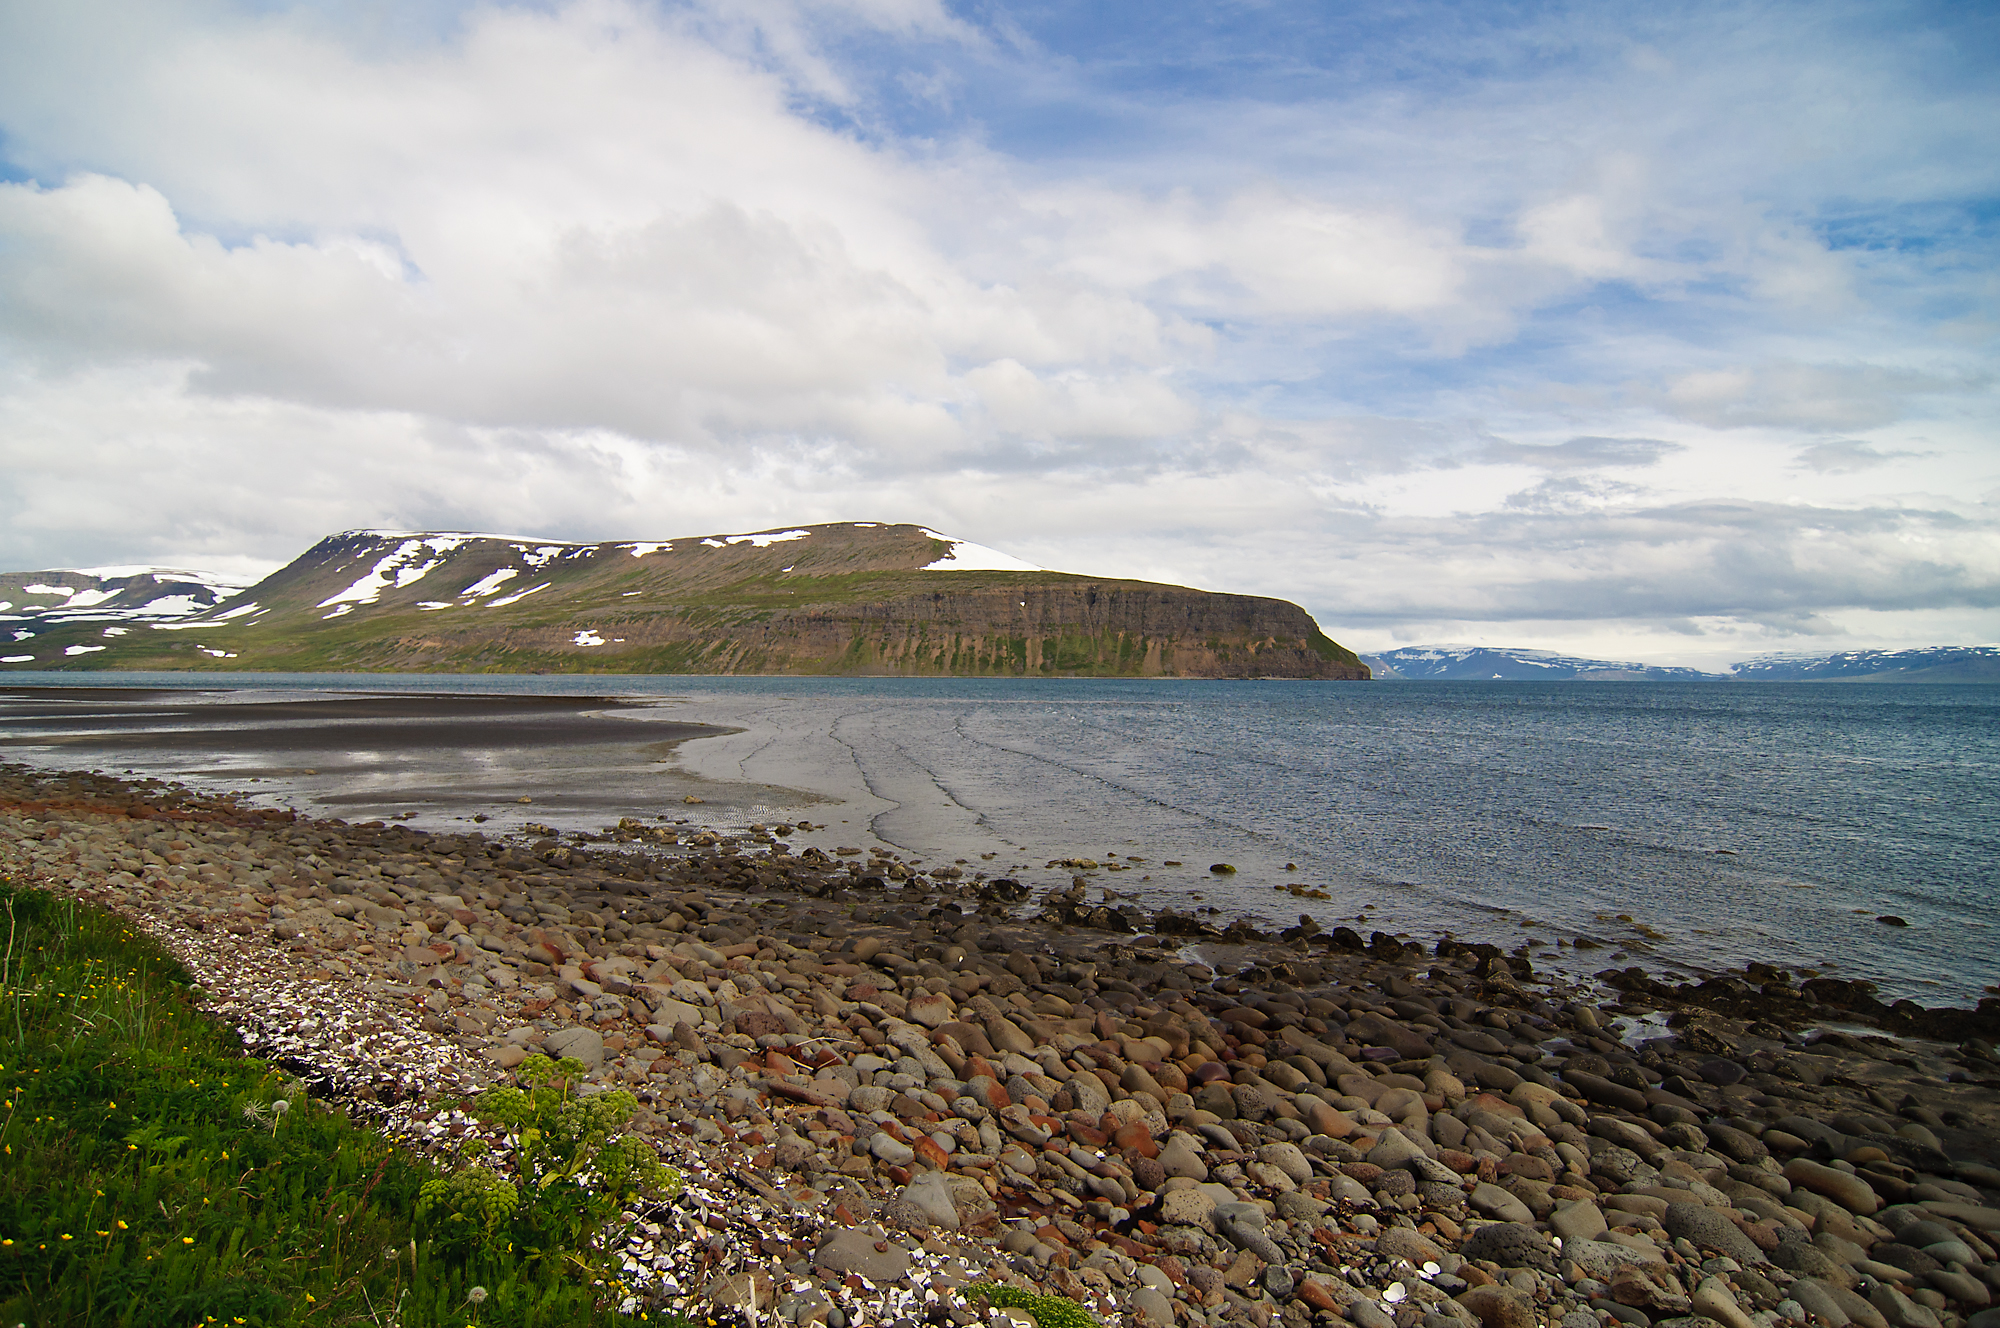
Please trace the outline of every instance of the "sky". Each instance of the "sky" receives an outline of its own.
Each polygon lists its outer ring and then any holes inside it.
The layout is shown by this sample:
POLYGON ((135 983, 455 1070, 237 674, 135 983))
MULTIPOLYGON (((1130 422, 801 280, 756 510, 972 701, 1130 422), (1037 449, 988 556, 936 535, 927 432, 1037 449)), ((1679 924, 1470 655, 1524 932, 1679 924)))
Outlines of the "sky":
POLYGON ((2000 262, 2000 11, 1967 4, 1146 0, 624 0, 468 5, 432 0, 0 0, 0 568, 157 564, 255 573, 344 528, 473 529, 577 540, 655 538, 840 520, 915 521, 1054 568, 1290 598, 1356 649, 1457 641, 1709 666, 1767 651, 2000 642, 2000 262))

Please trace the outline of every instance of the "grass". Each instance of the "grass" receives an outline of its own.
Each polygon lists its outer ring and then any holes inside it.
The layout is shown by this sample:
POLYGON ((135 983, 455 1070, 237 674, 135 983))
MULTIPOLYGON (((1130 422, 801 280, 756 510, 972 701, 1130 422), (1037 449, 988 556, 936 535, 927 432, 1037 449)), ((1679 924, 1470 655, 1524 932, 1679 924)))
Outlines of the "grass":
POLYGON ((440 1171, 300 1092, 277 1067, 242 1055, 232 1033, 201 1014, 190 976, 158 946, 104 911, 0 882, 0 1323, 185 1328, 189 1325, 555 1325, 635 1322, 598 1303, 606 1294, 577 1277, 575 1251, 460 1250, 418 1219, 420 1192, 440 1171))

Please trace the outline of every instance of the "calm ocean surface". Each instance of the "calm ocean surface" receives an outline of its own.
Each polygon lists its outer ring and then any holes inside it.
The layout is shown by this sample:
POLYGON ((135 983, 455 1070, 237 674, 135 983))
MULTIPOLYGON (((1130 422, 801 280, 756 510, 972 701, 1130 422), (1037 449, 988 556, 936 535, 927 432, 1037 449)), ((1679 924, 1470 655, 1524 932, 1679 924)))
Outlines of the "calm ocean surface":
MULTIPOLYGON (((1757 959, 1869 979, 1928 1004, 1973 1002, 2000 975, 2000 687, 1796 684, 1308 683, 518 676, 72 675, 10 676, 9 684, 247 688, 259 692, 523 693, 654 698, 660 706, 629 717, 725 723, 741 732, 683 744, 674 758, 681 774, 807 791, 827 800, 810 806, 774 795, 748 809, 672 805, 672 813, 718 820, 810 816, 843 843, 885 842, 927 859, 957 858, 1043 886, 1068 879, 1050 858, 1144 859, 1092 883, 1155 904, 1204 904, 1277 922, 1309 911, 1324 924, 1517 944, 1538 939, 1541 961, 1584 972, 1618 963, 1711 967, 1757 959), (1569 955, 1554 944, 1581 936, 1605 948, 1569 955), (1279 892, 1289 882, 1328 892, 1324 902, 1279 892), (1234 877, 1211 876, 1212 862, 1235 864, 1234 877)), ((474 769, 488 784, 533 754, 452 747, 376 780, 383 803, 474 769)), ((208 753, 175 773, 228 784, 233 765, 208 753)), ((499 806, 492 829, 550 809, 499 806)), ((16 748, 16 759, 79 765, 66 754, 16 748)), ((278 779, 265 786, 275 799, 315 800, 278 779)), ((667 811, 633 782, 634 813, 667 811)), ((605 781, 644 769, 606 758, 605 781)), ((587 761, 565 778, 594 779, 587 761)))

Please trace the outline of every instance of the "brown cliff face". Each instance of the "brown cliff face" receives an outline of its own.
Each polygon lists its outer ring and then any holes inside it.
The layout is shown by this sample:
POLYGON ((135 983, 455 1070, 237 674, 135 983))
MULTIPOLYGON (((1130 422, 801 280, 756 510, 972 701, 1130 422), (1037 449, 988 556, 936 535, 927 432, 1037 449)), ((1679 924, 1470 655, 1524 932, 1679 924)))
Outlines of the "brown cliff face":
MULTIPOLYGON (((653 613, 593 620, 607 645, 592 648, 593 659, 630 661, 618 671, 870 675, 1085 676, 1228 678, 1367 679, 1368 671, 1326 638, 1303 611, 1283 601, 1142 584, 1077 580, 1077 584, 996 586, 966 591, 946 590, 831 605, 809 604, 725 626, 708 613, 653 613)), ((435 633, 401 638, 396 646, 432 666, 473 653, 558 659, 575 653, 570 623, 509 630, 496 637, 435 633)))
POLYGON ((121 638, 85 658, 92 667, 406 671, 1367 679, 1367 666, 1325 636, 1306 612, 1288 601, 1026 569, 955 568, 955 544, 920 527, 858 524, 644 544, 558 545, 484 537, 358 532, 329 538, 287 567, 217 608, 207 622, 121 638))

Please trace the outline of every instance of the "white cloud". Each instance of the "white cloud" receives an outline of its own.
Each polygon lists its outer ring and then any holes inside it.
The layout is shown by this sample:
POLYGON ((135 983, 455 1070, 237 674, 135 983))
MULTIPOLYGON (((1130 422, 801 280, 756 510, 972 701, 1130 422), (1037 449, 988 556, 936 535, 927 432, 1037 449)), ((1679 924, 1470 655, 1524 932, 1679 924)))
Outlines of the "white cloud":
POLYGON ((935 0, 577 1, 414 11, 376 33, 345 9, 237 12, 224 1, 79 2, 0 16, 0 150, 23 178, 0 189, 0 554, 8 564, 285 558, 326 530, 357 526, 509 528, 556 537, 637 538, 838 518, 922 521, 1044 564, 1286 595, 1367 633, 1413 624, 1677 623, 1700 633, 1822 631, 1839 615, 1990 613, 1994 541, 1992 421, 1987 260, 1968 250, 1889 243, 1909 209, 1987 189, 1993 167, 1953 134, 1992 99, 1879 45, 1785 46, 1781 22, 1746 21, 1720 42, 1698 18, 1627 31, 1606 14, 1553 31, 1532 19, 1457 51, 1438 34, 1413 84, 1353 75, 1297 100, 1088 85, 1078 57, 1041 50, 1005 13, 975 22, 935 0), (974 120, 898 129, 893 96, 953 107, 1015 84, 1022 117, 1076 115, 1037 155, 974 120), (1448 75, 1459 56, 1503 63, 1520 55, 1533 78, 1448 75), (1137 125, 1109 149, 1087 144, 1090 116, 1137 125))
POLYGON ((1770 363, 1756 366, 1704 370, 1675 377, 1655 399, 1660 408, 1680 418, 1718 429, 1771 425, 1813 432, 1869 429, 1902 420, 1921 397, 1965 392, 1983 385, 1990 374, 1950 378, 1930 372, 1872 364, 1824 364, 1770 363))

